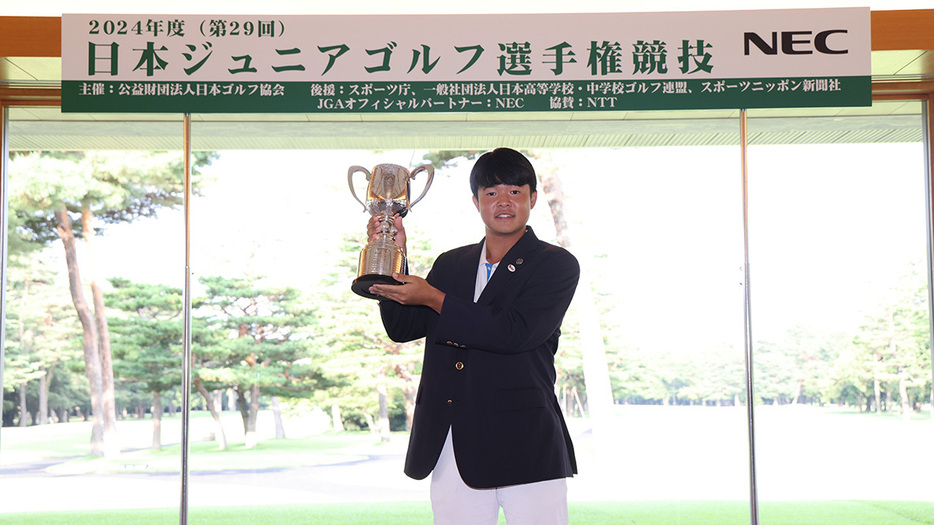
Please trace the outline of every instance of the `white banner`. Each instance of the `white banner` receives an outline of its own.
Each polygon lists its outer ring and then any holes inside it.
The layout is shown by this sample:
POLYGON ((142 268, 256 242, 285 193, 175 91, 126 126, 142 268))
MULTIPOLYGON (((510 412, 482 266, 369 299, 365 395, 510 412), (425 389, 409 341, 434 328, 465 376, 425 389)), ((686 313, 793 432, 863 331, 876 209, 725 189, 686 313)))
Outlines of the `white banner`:
POLYGON ((406 96, 407 83, 458 84, 481 82, 544 82, 560 84, 546 89, 556 95, 575 95, 561 90, 583 90, 582 82, 643 82, 647 84, 613 89, 649 92, 670 81, 664 89, 686 92, 704 87, 711 92, 737 78, 749 83, 762 78, 773 84, 816 79, 866 78, 870 75, 870 12, 868 8, 644 13, 493 15, 338 15, 303 16, 70 14, 63 16, 62 73, 66 89, 78 90, 73 96, 107 96, 145 82, 156 92, 156 83, 174 83, 177 89, 189 84, 269 87, 269 93, 302 83, 316 83, 336 89, 367 89, 365 83, 379 83, 387 97, 406 96))

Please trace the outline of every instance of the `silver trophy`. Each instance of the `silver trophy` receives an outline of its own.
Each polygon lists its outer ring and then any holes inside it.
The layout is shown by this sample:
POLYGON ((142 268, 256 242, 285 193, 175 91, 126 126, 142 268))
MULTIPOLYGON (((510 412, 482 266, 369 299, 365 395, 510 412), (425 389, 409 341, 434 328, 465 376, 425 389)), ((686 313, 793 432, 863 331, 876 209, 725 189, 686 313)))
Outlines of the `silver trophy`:
POLYGON ((394 215, 398 214, 404 217, 411 208, 425 196, 433 180, 434 168, 429 164, 418 166, 410 172, 402 166, 391 164, 380 164, 374 167, 372 174, 366 169, 360 166, 351 166, 348 171, 348 183, 354 198, 364 206, 364 211, 381 216, 381 231, 377 239, 367 244, 361 252, 359 260, 357 278, 353 281, 352 290, 358 295, 369 298, 380 298, 368 291, 371 285, 380 283, 387 284, 403 284, 392 277, 393 273, 405 274, 406 262, 405 252, 394 242, 394 237, 398 231, 394 225, 394 215), (421 171, 428 172, 428 179, 422 192, 413 202, 410 198, 410 183, 421 171), (365 203, 358 197, 354 188, 353 177, 356 172, 365 172, 368 183, 365 203))

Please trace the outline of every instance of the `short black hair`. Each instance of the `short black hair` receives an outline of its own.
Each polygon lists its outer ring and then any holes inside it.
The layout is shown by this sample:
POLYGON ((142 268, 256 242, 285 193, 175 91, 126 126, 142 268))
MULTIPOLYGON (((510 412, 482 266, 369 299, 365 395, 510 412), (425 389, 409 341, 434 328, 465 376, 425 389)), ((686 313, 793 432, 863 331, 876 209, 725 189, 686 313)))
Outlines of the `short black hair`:
POLYGON ((519 186, 528 184, 530 188, 530 193, 536 192, 537 178, 532 164, 521 152, 508 148, 498 148, 480 156, 473 166, 470 176, 470 185, 472 194, 476 197, 480 188, 490 188, 500 184, 519 186))

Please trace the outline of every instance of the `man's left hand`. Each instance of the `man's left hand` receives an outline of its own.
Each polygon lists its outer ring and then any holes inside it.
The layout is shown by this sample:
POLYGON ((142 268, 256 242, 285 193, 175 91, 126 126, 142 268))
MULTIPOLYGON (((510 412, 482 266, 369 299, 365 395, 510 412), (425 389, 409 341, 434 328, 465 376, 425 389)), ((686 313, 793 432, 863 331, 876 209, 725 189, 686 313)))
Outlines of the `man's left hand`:
POLYGON ((386 299, 392 300, 404 305, 423 305, 428 306, 440 314, 445 294, 428 283, 425 279, 416 276, 394 273, 392 278, 404 283, 400 285, 374 284, 369 288, 369 292, 386 299))

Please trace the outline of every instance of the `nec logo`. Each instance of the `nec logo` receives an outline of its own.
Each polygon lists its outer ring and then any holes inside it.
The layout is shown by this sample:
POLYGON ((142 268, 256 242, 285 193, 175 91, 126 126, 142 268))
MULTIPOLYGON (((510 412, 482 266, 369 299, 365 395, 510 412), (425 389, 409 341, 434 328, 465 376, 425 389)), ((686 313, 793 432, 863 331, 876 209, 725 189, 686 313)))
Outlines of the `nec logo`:
POLYGON ((780 53, 787 55, 806 55, 811 54, 815 51, 822 54, 833 55, 848 54, 848 49, 835 49, 830 47, 828 40, 832 35, 840 33, 847 33, 846 29, 832 29, 818 32, 811 41, 812 31, 791 31, 771 32, 771 42, 767 42, 759 34, 752 32, 744 32, 744 52, 746 56, 750 55, 750 43, 767 55, 776 55, 780 53))

